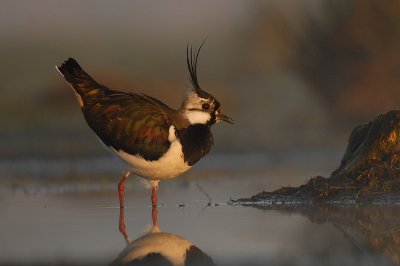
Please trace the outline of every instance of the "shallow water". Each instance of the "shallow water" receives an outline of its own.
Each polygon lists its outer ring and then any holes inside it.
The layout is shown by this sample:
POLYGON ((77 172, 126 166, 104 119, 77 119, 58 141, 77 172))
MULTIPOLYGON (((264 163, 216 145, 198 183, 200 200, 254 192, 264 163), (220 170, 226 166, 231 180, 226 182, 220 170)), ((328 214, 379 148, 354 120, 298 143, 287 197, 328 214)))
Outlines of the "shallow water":
MULTIPOLYGON (((271 161, 270 157, 240 155, 228 157, 211 156, 209 161, 201 164, 186 175, 173 181, 161 182, 159 191, 158 224, 160 231, 186 240, 196 246, 218 265, 391 265, 399 261, 400 247, 400 211, 395 207, 370 207, 366 206, 305 209, 286 209, 264 210, 248 207, 226 205, 230 198, 240 198, 288 184, 298 185, 317 173, 327 175, 333 167, 329 162, 339 156, 335 153, 324 157, 320 155, 310 156, 310 161, 292 156, 282 156, 283 160, 271 161)), ((1 213, 0 226, 0 265, 46 264, 89 265, 107 265, 116 260, 127 246, 124 236, 119 232, 120 212, 116 188, 119 175, 112 159, 97 160, 30 162, 30 168, 22 162, 3 162, 0 166, 5 174, 1 177, 0 204, 1 213), (68 165, 75 165, 78 170, 70 172, 68 165)), ((129 176, 126 193, 124 219, 127 235, 133 244, 140 237, 154 231, 149 192, 137 178, 129 176)))

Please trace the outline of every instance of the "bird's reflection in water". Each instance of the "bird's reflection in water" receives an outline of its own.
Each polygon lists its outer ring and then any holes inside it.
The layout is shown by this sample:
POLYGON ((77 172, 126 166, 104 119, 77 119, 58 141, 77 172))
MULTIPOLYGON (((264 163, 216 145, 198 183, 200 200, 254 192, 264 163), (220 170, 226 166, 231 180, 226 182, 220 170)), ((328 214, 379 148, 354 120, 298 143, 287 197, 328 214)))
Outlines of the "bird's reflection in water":
POLYGON ((134 240, 130 239, 126 231, 124 220, 124 208, 120 208, 119 229, 128 244, 123 251, 122 251, 112 265, 149 266, 187 266, 191 265, 202 266, 215 265, 212 259, 189 241, 175 234, 160 231, 158 221, 158 211, 157 207, 152 207, 152 218, 153 224, 148 233, 134 240))

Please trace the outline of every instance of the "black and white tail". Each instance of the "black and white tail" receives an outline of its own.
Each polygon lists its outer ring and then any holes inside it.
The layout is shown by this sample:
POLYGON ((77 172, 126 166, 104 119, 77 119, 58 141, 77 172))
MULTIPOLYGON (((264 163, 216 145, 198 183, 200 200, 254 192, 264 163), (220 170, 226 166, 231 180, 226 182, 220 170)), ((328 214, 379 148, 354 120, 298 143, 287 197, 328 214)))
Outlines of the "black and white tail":
POLYGON ((68 58, 61 66, 56 66, 57 70, 61 73, 74 90, 76 94, 79 103, 82 108, 86 104, 90 104, 94 102, 98 96, 104 96, 104 94, 107 89, 103 86, 99 84, 88 74, 81 68, 77 61, 72 58, 68 58))
POLYGON ((82 96, 91 90, 97 88, 99 86, 95 80, 87 74, 73 58, 70 58, 64 62, 59 68, 57 65, 57 68, 64 77, 69 84, 73 87, 76 92, 82 96))

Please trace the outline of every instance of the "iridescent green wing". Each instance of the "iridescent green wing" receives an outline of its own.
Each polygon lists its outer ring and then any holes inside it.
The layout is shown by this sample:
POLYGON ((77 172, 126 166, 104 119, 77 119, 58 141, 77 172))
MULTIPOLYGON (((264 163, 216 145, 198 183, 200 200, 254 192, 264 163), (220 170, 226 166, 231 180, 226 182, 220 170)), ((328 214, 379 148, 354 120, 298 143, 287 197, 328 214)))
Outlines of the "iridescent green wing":
POLYGON ((88 124, 101 140, 108 146, 110 146, 116 150, 122 150, 130 154, 139 155, 147 160, 157 160, 169 149, 170 145, 168 138, 169 128, 172 123, 164 113, 155 105, 150 102, 142 95, 110 91, 105 91, 106 95, 101 95, 101 97, 94 99, 93 104, 83 106, 82 110, 88 124))

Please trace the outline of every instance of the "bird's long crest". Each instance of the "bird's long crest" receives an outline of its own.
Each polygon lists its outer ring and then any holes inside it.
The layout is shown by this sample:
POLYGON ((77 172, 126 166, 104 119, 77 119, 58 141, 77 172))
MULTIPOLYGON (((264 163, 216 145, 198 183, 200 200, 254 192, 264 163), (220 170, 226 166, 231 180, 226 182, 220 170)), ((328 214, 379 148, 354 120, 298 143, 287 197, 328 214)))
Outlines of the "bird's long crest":
POLYGON ((187 65, 190 76, 190 80, 193 87, 198 93, 202 91, 199 85, 198 80, 197 71, 197 67, 198 59, 200 51, 203 46, 205 42, 205 39, 197 50, 192 48, 192 46, 191 45, 189 50, 189 45, 187 45, 187 65))

